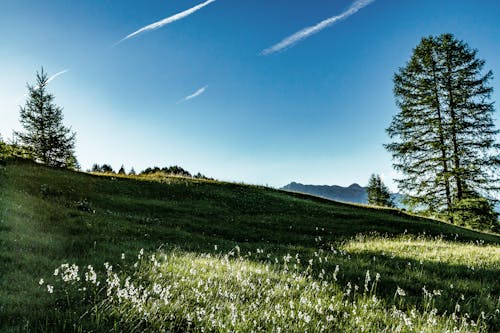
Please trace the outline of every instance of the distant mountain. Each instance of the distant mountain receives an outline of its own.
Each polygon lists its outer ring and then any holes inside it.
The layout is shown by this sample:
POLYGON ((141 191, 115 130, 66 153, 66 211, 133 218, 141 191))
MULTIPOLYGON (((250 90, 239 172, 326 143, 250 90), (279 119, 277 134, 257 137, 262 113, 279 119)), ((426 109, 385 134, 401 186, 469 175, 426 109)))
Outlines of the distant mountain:
POLYGON ((335 185, 330 186, 326 185, 306 185, 294 182, 293 182, 281 188, 284 190, 303 193, 310 194, 334 200, 339 201, 367 204, 367 195, 366 188, 359 185, 355 183, 348 187, 344 187, 335 185))
MULTIPOLYGON (((336 185, 306 185, 294 182, 293 182, 280 189, 289 191, 309 194, 337 201, 349 202, 363 204, 367 204, 368 202, 367 188, 355 183, 347 187, 344 187, 336 185)), ((397 193, 393 193, 392 196, 394 201, 398 207, 402 207, 401 200, 402 202, 402 196, 397 193)))
MULTIPOLYGON (((318 196, 337 201, 365 204, 368 204, 367 188, 359 185, 355 183, 347 187, 344 187, 336 185, 306 185, 299 183, 293 182, 280 189, 294 192, 298 192, 318 196)), ((402 208, 406 208, 402 202, 403 198, 403 195, 396 193, 392 193, 393 202, 395 203, 396 207, 402 208)), ((495 211, 500 212, 500 201, 495 206, 495 211)))

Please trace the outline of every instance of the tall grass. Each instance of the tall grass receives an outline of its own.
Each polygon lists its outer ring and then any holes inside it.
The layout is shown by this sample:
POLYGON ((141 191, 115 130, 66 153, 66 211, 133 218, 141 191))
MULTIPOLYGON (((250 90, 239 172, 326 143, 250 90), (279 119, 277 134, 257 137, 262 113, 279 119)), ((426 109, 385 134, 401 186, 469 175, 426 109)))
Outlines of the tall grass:
POLYGON ((476 260, 476 269, 498 264, 498 248, 473 244, 458 245, 440 240, 429 240, 407 237, 395 240, 359 237, 338 248, 331 247, 327 250, 320 246, 310 257, 295 252, 279 257, 260 248, 243 254, 238 246, 225 254, 217 251, 217 247, 210 253, 194 254, 177 250, 159 251, 146 255, 142 249, 133 264, 127 265, 123 254, 116 267, 104 262, 102 274, 98 274, 92 265, 80 270, 76 265, 64 264, 57 268, 51 278, 42 281, 40 288, 52 293, 69 310, 84 301, 88 304, 80 316, 61 317, 59 322, 54 323, 55 327, 68 327, 70 322, 79 322, 75 330, 151 332, 385 332, 483 332, 499 317, 499 300, 492 294, 481 295, 482 301, 494 304, 471 312, 467 305, 474 301, 468 296, 456 293, 452 284, 445 289, 434 289, 425 285, 414 286, 411 291, 396 283, 386 284, 383 291, 379 292, 380 284, 389 277, 380 274, 376 265, 346 283, 343 262, 347 260, 357 263, 351 256, 363 251, 378 251, 379 255, 393 256, 394 251, 404 250, 408 258, 419 257, 427 261, 427 255, 437 262, 454 262, 454 255, 447 253, 438 258, 432 254, 434 248, 444 247, 476 260), (453 306, 451 311, 442 311, 438 305, 442 299, 453 306), (384 295, 389 289, 391 296, 384 295))

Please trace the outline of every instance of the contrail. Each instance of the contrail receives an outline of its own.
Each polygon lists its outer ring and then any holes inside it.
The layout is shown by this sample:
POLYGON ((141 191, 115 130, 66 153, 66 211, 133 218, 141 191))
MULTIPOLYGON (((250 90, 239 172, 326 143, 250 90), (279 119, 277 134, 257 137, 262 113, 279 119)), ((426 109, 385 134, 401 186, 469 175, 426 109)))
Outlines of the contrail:
POLYGON ((61 71, 56 73, 50 77, 48 79, 46 83, 47 83, 47 84, 53 80, 57 77, 69 71, 69 69, 65 69, 61 71))
POLYGON ((344 12, 336 16, 327 19, 313 26, 307 27, 284 39, 280 42, 262 51, 260 55, 268 55, 282 50, 292 46, 302 40, 307 38, 312 35, 321 31, 322 30, 339 21, 345 19, 354 14, 366 6, 375 1, 376 0, 357 0, 344 12))
MULTIPOLYGON (((69 71, 69 69, 65 69, 61 71, 54 74, 48 78, 45 84, 46 85, 56 78, 57 77, 69 71)), ((34 90, 38 90, 40 87, 41 86, 38 85, 34 86, 34 90)))
MULTIPOLYGON (((48 78, 45 84, 47 84, 59 76, 69 71, 69 69, 65 69, 63 70, 58 72, 54 74, 48 78)), ((26 92, 23 96, 16 99, 16 103, 18 103, 23 99, 29 96, 28 95, 26 92)), ((33 90, 37 90, 41 87, 39 85, 35 85, 33 88, 33 90)))
POLYGON ((186 101, 193 99, 199 96, 205 92, 208 87, 208 85, 205 85, 205 86, 199 89, 194 93, 184 98, 177 103, 178 104, 179 104, 186 101))
POLYGON ((209 0, 205 2, 179 13, 143 27, 136 31, 128 35, 121 40, 114 45, 116 45, 128 39, 136 36, 145 32, 146 32, 158 29, 166 25, 171 23, 182 19, 190 15, 208 5, 216 1, 217 0, 209 0))

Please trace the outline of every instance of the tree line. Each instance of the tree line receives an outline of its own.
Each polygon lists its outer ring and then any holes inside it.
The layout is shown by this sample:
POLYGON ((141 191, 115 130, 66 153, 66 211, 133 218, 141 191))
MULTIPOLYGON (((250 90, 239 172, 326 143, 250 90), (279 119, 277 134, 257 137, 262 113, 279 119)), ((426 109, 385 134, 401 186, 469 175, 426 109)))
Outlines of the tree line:
POLYGON ((149 167, 142 171, 137 174, 133 166, 128 173, 127 173, 123 164, 117 172, 113 169, 111 165, 107 164, 93 164, 92 168, 88 170, 88 172, 101 173, 115 174, 124 175, 150 175, 159 174, 181 176, 185 177, 189 177, 198 179, 215 180, 211 178, 204 175, 199 172, 193 175, 188 171, 177 165, 173 166, 165 167, 161 168, 157 167, 149 167))

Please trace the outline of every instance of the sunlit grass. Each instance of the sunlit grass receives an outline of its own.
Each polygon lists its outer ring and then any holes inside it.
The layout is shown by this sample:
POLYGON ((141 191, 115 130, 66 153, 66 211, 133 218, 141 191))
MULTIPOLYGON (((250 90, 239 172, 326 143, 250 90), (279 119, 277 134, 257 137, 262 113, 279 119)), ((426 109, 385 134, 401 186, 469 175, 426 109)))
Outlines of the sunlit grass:
POLYGON ((471 270, 484 268, 489 269, 500 269, 500 247, 492 245, 486 245, 481 242, 473 243, 457 243, 437 238, 431 241, 427 238, 422 237, 418 238, 410 237, 395 239, 380 237, 375 238, 371 237, 365 238, 359 237, 354 241, 349 242, 342 247, 348 251, 354 253, 365 253, 377 252, 391 257, 396 256, 403 259, 440 263, 446 263, 456 265, 462 265, 471 270))
MULTIPOLYGON (((147 256, 141 251, 134 265, 117 269, 105 262, 105 273, 96 274, 92 265, 80 272, 77 266, 66 264, 57 268, 50 281, 41 281, 40 288, 61 297, 69 293, 81 296, 72 300, 81 304, 87 297, 88 309, 79 318, 87 328, 94 329, 136 332, 183 332, 187 331, 200 332, 392 332, 481 332, 487 328, 483 318, 496 314, 484 313, 476 318, 460 310, 461 305, 469 301, 464 298, 456 300, 454 312, 441 314, 434 306, 434 299, 441 296, 442 290, 421 290, 422 305, 418 307, 406 302, 406 291, 395 284, 393 297, 389 300, 378 297, 377 285, 382 277, 378 272, 365 271, 361 285, 349 281, 345 285, 337 281, 337 275, 341 274, 338 265, 333 272, 325 270, 329 258, 334 261, 335 257, 327 253, 309 258, 302 258, 306 264, 302 266, 300 256, 289 254, 280 259, 251 261, 253 253, 240 257, 238 249, 227 254, 199 254, 164 251, 147 256), (314 271, 322 272, 318 276, 314 271)), ((257 257, 270 257, 262 249, 257 249, 257 257)), ((62 323, 56 323, 56 327, 66 324, 62 316, 62 323)), ((67 307, 72 308, 69 298, 67 307)))

